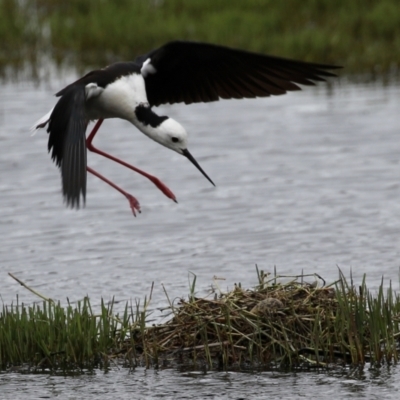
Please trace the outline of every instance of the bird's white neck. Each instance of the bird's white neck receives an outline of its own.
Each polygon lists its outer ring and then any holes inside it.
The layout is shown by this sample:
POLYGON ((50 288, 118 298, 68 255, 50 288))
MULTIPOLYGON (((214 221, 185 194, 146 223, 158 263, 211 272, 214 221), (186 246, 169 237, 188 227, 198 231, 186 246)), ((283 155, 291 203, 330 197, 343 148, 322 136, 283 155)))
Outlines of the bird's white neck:
POLYGON ((141 104, 135 108, 135 115, 131 122, 142 132, 147 136, 157 142, 167 147, 180 153, 179 148, 186 148, 186 141, 187 135, 185 129, 178 122, 171 118, 166 116, 160 116, 153 112, 147 104, 141 104))
POLYGON ((162 131, 161 127, 162 123, 169 118, 165 116, 161 117, 152 111, 149 105, 145 104, 139 104, 135 109, 135 113, 131 122, 142 132, 147 136, 157 142, 161 143, 160 136, 162 135, 162 131))

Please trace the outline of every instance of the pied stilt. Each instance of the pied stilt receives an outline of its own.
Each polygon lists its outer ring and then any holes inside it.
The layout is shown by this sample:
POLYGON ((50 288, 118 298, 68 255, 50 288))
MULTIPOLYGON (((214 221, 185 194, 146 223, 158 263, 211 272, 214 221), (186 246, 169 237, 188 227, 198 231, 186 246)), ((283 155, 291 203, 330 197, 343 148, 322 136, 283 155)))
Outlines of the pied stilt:
POLYGON ((130 62, 119 62, 102 69, 90 72, 55 95, 60 98, 53 109, 35 124, 35 129, 47 127, 49 135, 48 148, 55 163, 60 167, 64 199, 67 205, 78 208, 81 196, 85 202, 86 190, 86 171, 92 173, 125 195, 135 216, 135 210, 140 211, 139 201, 106 178, 87 166, 86 148, 121 164, 147 177, 168 197, 176 201, 174 194, 157 178, 117 158, 94 147, 92 141, 104 118, 121 118, 129 121, 148 137, 188 158, 213 185, 212 181, 192 156, 187 147, 187 132, 178 122, 166 116, 158 116, 151 107, 167 103, 184 103, 209 102, 221 99, 266 97, 301 89, 295 84, 314 85, 313 81, 324 81, 326 77, 336 76, 327 70, 341 68, 337 66, 302 62, 210 44, 180 41, 173 41, 130 62), (91 119, 98 121, 86 140, 86 130, 91 119))

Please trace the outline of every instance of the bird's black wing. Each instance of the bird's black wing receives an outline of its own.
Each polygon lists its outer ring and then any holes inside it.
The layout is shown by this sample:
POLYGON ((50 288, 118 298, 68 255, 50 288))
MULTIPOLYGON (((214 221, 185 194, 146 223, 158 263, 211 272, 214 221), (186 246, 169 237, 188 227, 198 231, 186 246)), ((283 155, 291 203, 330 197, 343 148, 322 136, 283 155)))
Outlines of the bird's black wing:
POLYGON ((119 78, 123 76, 129 75, 133 73, 140 73, 140 67, 137 63, 131 62, 118 62, 110 65, 102 69, 90 71, 85 75, 56 93, 56 96, 62 96, 72 88, 76 88, 78 86, 85 86, 89 84, 95 84, 99 87, 104 88, 109 84, 113 82, 119 78))
POLYGON ((324 77, 336 76, 327 70, 341 68, 336 66, 303 62, 249 52, 211 44, 180 41, 174 41, 137 58, 136 63, 143 65, 142 72, 145 79, 148 99, 151 105, 159 105, 165 103, 190 103, 215 101, 220 99, 266 97, 266 96, 283 94, 289 91, 300 90, 296 83, 306 85, 314 85, 313 81, 325 81, 324 77))
POLYGON ((101 70, 95 70, 88 73, 76 81, 67 86, 56 94, 60 98, 51 114, 48 127, 49 137, 48 148, 51 153, 52 158, 61 170, 63 194, 66 203, 73 208, 79 208, 80 198, 85 202, 86 192, 87 157, 86 142, 86 129, 89 122, 85 114, 85 103, 88 99, 99 95, 106 86, 122 76, 140 72, 140 65, 131 62, 113 64, 101 70))
POLYGON ((82 196, 85 203, 86 189, 86 168, 87 164, 86 151, 86 139, 85 134, 88 122, 85 116, 85 89, 84 85, 71 85, 62 91, 60 98, 51 114, 48 127, 49 136, 48 149, 55 163, 60 167, 62 179, 62 184, 64 199, 68 206, 79 208, 80 198, 82 196))

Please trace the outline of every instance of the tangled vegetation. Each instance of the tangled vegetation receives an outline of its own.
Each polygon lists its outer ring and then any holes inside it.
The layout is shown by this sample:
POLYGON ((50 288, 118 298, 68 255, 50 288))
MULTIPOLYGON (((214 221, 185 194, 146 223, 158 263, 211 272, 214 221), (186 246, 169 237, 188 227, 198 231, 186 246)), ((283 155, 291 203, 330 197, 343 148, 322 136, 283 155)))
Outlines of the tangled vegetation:
POLYGON ((88 297, 74 305, 63 306, 47 298, 42 305, 25 306, 18 304, 4 307, 0 315, 0 368, 18 370, 22 368, 64 370, 106 367, 121 362, 133 368, 138 365, 153 367, 183 366, 193 368, 239 369, 244 368, 327 368, 348 365, 363 366, 367 363, 372 366, 389 365, 397 362, 399 354, 400 298, 389 285, 385 293, 382 281, 377 294, 370 294, 364 279, 358 288, 343 277, 328 287, 322 279, 311 283, 305 283, 303 275, 287 281, 287 277, 269 276, 257 270, 259 283, 255 288, 245 290, 239 285, 226 293, 216 289, 206 299, 195 296, 195 277, 191 285, 189 296, 175 304, 168 299, 167 311, 172 314, 166 323, 151 325, 146 323, 151 295, 141 306, 138 302, 135 307, 126 306, 123 315, 113 315, 113 303, 107 305, 102 301, 100 313, 93 313, 88 297))

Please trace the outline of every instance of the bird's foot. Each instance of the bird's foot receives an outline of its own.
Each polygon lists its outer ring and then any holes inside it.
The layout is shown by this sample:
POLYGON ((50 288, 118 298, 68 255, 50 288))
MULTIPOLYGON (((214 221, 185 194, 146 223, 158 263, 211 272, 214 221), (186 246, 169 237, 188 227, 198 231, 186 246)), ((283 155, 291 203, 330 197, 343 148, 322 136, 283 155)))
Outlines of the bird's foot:
POLYGON ((178 203, 174 194, 162 181, 155 177, 152 177, 152 181, 167 197, 171 199, 175 202, 178 203))
POLYGON ((134 216, 136 217, 136 211, 139 213, 141 213, 140 204, 138 200, 133 196, 127 193, 125 195, 128 200, 132 211, 134 216))

